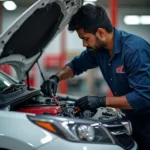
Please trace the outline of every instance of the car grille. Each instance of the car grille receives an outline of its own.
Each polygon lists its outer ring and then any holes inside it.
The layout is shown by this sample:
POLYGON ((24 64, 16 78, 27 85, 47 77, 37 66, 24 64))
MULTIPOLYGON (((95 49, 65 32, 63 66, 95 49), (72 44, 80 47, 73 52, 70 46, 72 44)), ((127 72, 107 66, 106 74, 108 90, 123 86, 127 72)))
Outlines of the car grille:
POLYGON ((120 146, 126 150, 131 150, 129 149, 133 148, 134 144, 134 139, 133 141, 131 134, 130 136, 128 131, 123 124, 118 124, 120 125, 113 125, 115 126, 111 125, 109 127, 109 125, 104 126, 108 129, 114 138, 116 142, 116 144, 120 145, 120 146))
POLYGON ((134 142, 131 136, 130 136, 126 134, 121 134, 123 135, 115 135, 116 142, 122 147, 127 150, 129 150, 134 146, 134 142))

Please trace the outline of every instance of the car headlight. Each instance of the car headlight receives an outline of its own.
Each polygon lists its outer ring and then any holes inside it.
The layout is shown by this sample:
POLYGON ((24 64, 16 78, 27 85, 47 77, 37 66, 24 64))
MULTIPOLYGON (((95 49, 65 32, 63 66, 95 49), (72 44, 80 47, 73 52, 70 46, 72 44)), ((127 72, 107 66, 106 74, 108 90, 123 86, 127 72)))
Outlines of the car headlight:
POLYGON ((50 116, 42 115, 30 116, 28 115, 29 120, 30 120, 37 125, 49 131, 54 134, 55 134, 64 139, 69 141, 76 142, 98 143, 111 144, 115 144, 115 142, 112 136, 104 126, 91 120, 78 119, 72 118, 66 118, 50 116))

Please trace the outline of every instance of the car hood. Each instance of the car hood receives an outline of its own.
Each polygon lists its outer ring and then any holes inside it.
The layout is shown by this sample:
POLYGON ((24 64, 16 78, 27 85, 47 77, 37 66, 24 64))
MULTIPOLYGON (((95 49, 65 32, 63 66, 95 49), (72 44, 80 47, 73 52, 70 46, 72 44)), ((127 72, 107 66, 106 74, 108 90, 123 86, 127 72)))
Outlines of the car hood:
POLYGON ((17 74, 19 81, 23 81, 27 72, 28 72, 37 61, 43 53, 45 48, 55 37, 57 35, 63 30, 68 23, 70 19, 70 18, 77 10, 82 4, 84 2, 81 0, 39 0, 35 3, 28 9, 11 25, 9 29, 0 36, 0 64, 8 64, 12 66, 15 70, 17 74))

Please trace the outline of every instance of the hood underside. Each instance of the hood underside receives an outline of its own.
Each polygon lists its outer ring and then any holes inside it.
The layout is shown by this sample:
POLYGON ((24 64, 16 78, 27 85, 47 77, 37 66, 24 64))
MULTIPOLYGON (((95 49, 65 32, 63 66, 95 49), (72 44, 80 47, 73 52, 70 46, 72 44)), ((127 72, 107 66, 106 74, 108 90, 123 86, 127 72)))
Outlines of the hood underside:
POLYGON ((15 70, 20 81, 24 80, 25 75, 27 71, 29 71, 36 62, 40 57, 44 51, 44 49, 47 45, 47 44, 51 42, 54 37, 60 33, 68 23, 70 19, 70 18, 77 10, 82 4, 82 1, 70 0, 63 1, 59 0, 39 0, 34 4, 18 18, 6 32, 1 35, 0 40, 0 64, 8 64, 12 66, 15 70))

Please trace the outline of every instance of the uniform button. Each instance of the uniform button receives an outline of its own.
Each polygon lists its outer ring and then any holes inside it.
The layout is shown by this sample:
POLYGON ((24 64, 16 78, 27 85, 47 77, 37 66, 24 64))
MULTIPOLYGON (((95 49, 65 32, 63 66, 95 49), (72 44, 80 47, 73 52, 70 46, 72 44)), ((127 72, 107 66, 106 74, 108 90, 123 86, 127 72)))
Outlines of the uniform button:
POLYGON ((115 96, 117 93, 118 92, 115 92, 115 96))
POLYGON ((107 65, 110 66, 112 64, 110 63, 107 65))
POLYGON ((110 80, 112 81, 112 77, 110 80))

